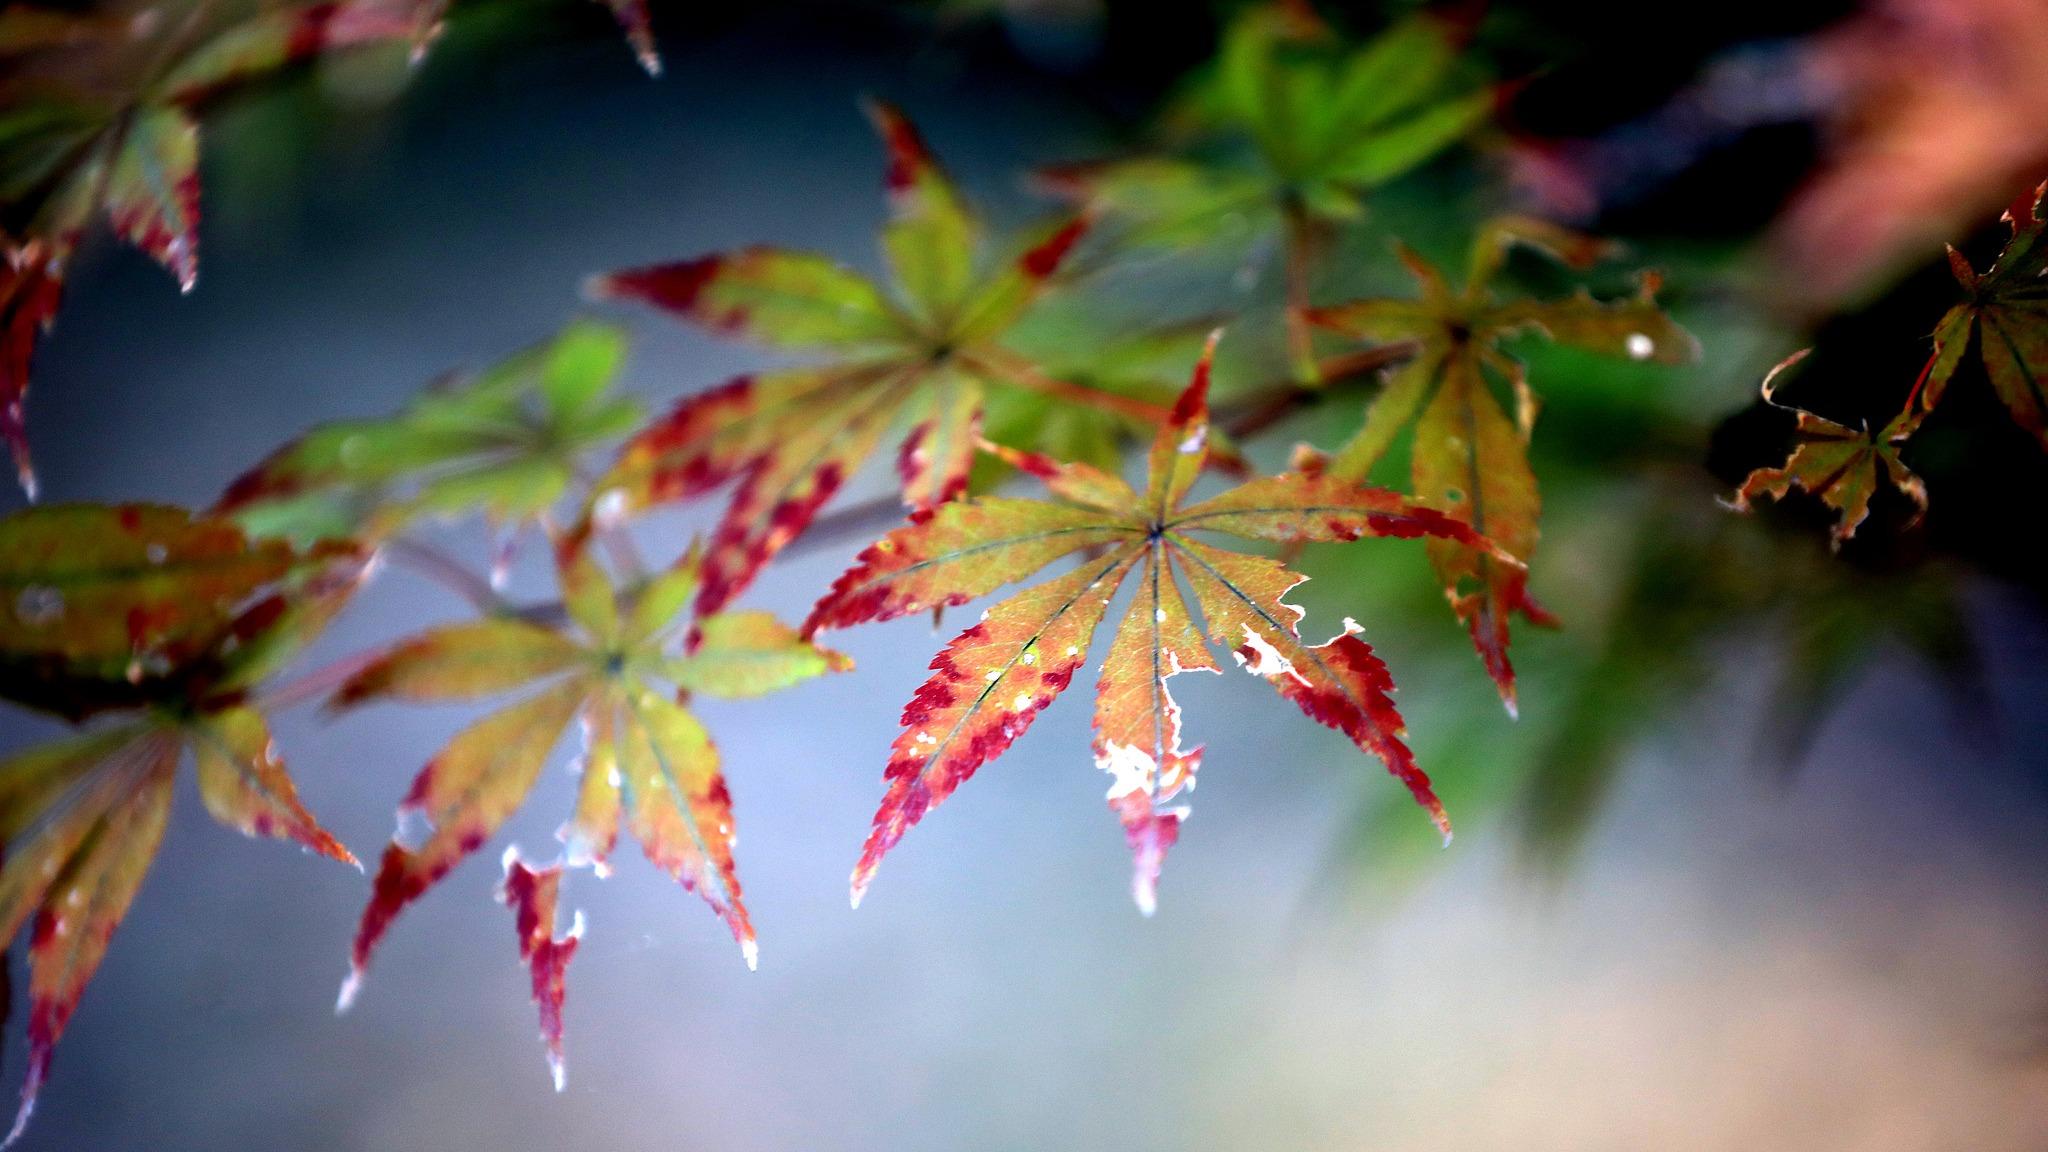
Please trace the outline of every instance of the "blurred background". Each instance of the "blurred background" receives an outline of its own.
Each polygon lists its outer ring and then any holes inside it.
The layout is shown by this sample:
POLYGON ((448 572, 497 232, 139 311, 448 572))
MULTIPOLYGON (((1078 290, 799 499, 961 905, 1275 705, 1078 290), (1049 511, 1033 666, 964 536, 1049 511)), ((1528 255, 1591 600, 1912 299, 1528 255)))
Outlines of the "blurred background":
MULTIPOLYGON (((1547 512, 1535 590, 1567 625, 1517 636, 1523 719, 1507 720, 1413 543, 1311 550, 1307 633, 1354 615, 1396 672, 1415 744, 1461 830, 1450 850, 1377 767, 1242 676, 1175 681, 1207 766, 1153 920, 1129 907, 1128 858, 1086 751, 1088 707, 1069 699, 896 851, 859 913, 846 910, 844 878, 871 815, 896 714, 945 636, 912 619, 839 636, 860 669, 758 703, 701 705, 725 753, 763 960, 750 974, 713 917, 628 852, 609 881, 572 873, 564 896, 591 924, 570 976, 568 1092, 550 1090, 492 850, 477 854, 397 924, 351 1014, 330 1013, 365 879, 215 827, 185 788, 162 854, 63 1043, 24 1150, 402 1149, 2039 1149, 2048 1125, 2048 612, 2028 539, 2048 477, 2040 452, 1966 372, 1911 454, 1935 500, 1921 528, 1887 500, 1838 557, 1814 502, 1738 517, 1715 503, 1750 467, 1783 459, 1790 421, 1753 403, 1764 370, 1807 342, 1819 347, 1800 401, 1848 423, 1896 411, 1952 291, 1940 243, 1989 259, 2002 205, 2048 172, 2047 28, 2036 0, 1884 0, 1665 7, 1627 19, 1497 3, 1477 19, 1474 50, 1518 85, 1499 132, 1377 194, 1320 291, 1406 292, 1390 238, 1451 259, 1486 212, 1527 209, 1624 238, 1704 346, 1700 365, 1657 369, 1521 345, 1546 408, 1533 445, 1547 512)), ((1150 0, 991 0, 936 7, 768 4, 746 13, 655 5, 666 75, 644 77, 599 5, 459 3, 445 40, 411 72, 401 50, 341 58, 226 105, 207 120, 203 278, 189 298, 139 253, 93 243, 39 357, 32 419, 46 499, 210 502, 227 480, 313 422, 390 412, 445 368, 486 364, 587 313, 577 288, 588 273, 759 242, 819 250, 872 271, 882 157, 856 106, 863 93, 901 102, 992 220, 1018 224, 1044 211, 1026 172, 1131 147, 1155 103, 1215 44, 1206 9, 1150 0)), ((310 807, 361 856, 373 855, 410 776, 470 712, 379 707, 333 722, 307 707, 281 717, 277 737, 310 807)), ((1240 251, 1104 271, 1098 294, 1158 315, 1241 313, 1218 377, 1224 397, 1271 361, 1272 254, 1251 234, 1240 251)), ((619 311, 636 338, 625 386, 656 407, 765 360, 649 315, 619 311)), ((307 658, 320 663, 466 611, 443 589, 387 571, 307 658)), ((836 539, 772 566, 748 602, 797 617, 864 540, 836 539)), ((1253 446, 1274 467, 1297 439, 1333 447, 1364 393, 1338 393, 1253 446)), ((545 857, 574 781, 551 770, 507 837, 545 857)), ((710 521, 710 506, 648 519, 640 544, 665 558, 710 521)), ((3 711, 0 750, 24 747, 57 725, 3 711)), ((550 594, 541 556, 514 566, 514 596, 550 594)), ((1518 259, 1524 287, 1561 293, 1573 279, 1518 259)), ((448 547, 485 563, 480 529, 442 529, 448 547)), ((1364 6, 1328 14, 1367 33, 1386 15, 1364 6)), ((1593 277, 1603 293, 1628 286, 1621 265, 1593 277)), ((886 491, 876 468, 847 502, 886 491)))

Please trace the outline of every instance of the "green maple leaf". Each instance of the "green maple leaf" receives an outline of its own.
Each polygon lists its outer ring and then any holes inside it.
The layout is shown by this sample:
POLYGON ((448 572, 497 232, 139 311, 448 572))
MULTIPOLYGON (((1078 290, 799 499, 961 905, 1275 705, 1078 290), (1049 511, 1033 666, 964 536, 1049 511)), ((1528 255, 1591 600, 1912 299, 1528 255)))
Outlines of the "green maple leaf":
POLYGON ((1213 242, 1227 221, 1242 220, 1261 232, 1287 225, 1342 223, 1362 216, 1365 195, 1442 153, 1490 119, 1498 94, 1469 76, 1459 62, 1460 29, 1428 14, 1400 22, 1362 46, 1347 45, 1301 4, 1275 3, 1250 7, 1226 28, 1217 63, 1168 114, 1168 125, 1187 142, 1177 153, 1057 168, 1046 173, 1051 185, 1128 223, 1128 243, 1193 247, 1213 242))
POLYGON ((588 450, 622 436, 639 422, 639 405, 608 392, 626 352, 623 334, 607 326, 579 322, 545 344, 523 351, 468 379, 450 379, 426 391, 396 416, 319 426, 276 452, 229 485, 217 508, 258 534, 305 538, 350 536, 380 539, 426 515, 454 515, 480 511, 495 526, 532 520, 557 503, 576 478, 578 461, 588 450))
MULTIPOLYGON (((1539 406, 1521 364, 1501 349, 1501 341, 1528 330, 1585 350, 1661 363, 1684 363, 1697 356, 1697 343, 1654 303, 1655 277, 1646 277, 1638 298, 1603 304, 1584 293, 1554 301, 1497 299, 1491 285, 1511 244, 1529 245, 1580 267, 1604 255, 1605 245, 1537 221, 1511 218, 1492 222, 1475 239, 1464 289, 1455 291, 1437 270, 1412 252, 1401 253, 1422 290, 1419 299, 1371 299, 1310 310, 1309 321, 1340 333, 1381 343, 1413 342, 1415 356, 1390 374, 1355 437, 1319 466, 1334 477, 1362 481, 1402 434, 1412 427, 1411 480, 1417 498, 1454 513, 1526 564, 1537 546, 1540 497, 1526 451, 1539 406), (1511 420, 1499 399, 1511 395, 1515 414, 1511 420)), ((1466 623, 1482 660, 1511 713, 1515 706, 1514 672, 1508 656, 1510 617, 1518 613, 1540 624, 1552 619, 1527 593, 1528 568, 1500 564, 1486 554, 1445 541, 1430 543, 1430 557, 1458 617, 1466 623)))
MULTIPOLYGON (((716 747, 686 704, 692 693, 727 698, 759 696, 851 664, 842 655, 814 647, 763 612, 723 613, 689 623, 682 611, 699 582, 697 554, 625 595, 585 553, 560 547, 557 568, 572 630, 560 630, 508 615, 432 629, 393 646, 360 669, 334 696, 335 707, 348 708, 375 700, 458 701, 525 692, 518 700, 463 729, 421 769, 400 807, 401 832, 410 821, 428 829, 417 841, 401 834, 386 848, 355 937, 342 1005, 352 1000, 375 950, 397 915, 484 843, 522 804, 565 729, 579 720, 585 743, 575 812, 559 833, 569 862, 606 870, 623 821, 651 862, 704 899, 730 929, 752 967, 757 945, 733 861, 734 818, 716 747)), ((536 967, 536 991, 560 1081, 560 972, 549 965, 567 963, 561 949, 541 947, 539 893, 526 893, 522 913, 535 919, 521 934, 521 954, 536 967)), ((515 855, 507 854, 508 896, 539 877, 518 878, 515 855)))
POLYGON ((1086 227, 1080 219, 1057 224, 1000 260, 985 261, 980 226, 910 123, 890 107, 869 108, 888 148, 891 218, 880 237, 894 291, 814 254, 761 247, 613 273, 593 282, 596 295, 644 301, 690 323, 770 347, 823 354, 821 363, 743 377, 681 402, 672 413, 635 437, 596 487, 595 512, 607 516, 705 495, 737 480, 736 490, 708 545, 698 611, 715 612, 744 590, 766 563, 800 533, 894 428, 902 438, 897 463, 903 497, 911 509, 930 509, 960 495, 968 485, 990 391, 1010 389, 1099 404, 1143 416, 1157 416, 1154 407, 1062 383, 1004 344, 1004 337, 1037 301, 1086 227))
POLYGON ((1388 671, 1350 622, 1328 643, 1309 646, 1296 631, 1301 612, 1283 597, 1304 579, 1273 559, 1226 550, 1198 538, 1211 532, 1253 540, 1318 541, 1428 536, 1487 551, 1491 546, 1464 523, 1387 491, 1323 476, 1290 475, 1256 479, 1207 500, 1185 503, 1208 452, 1207 355, 1150 448, 1149 484, 1142 494, 1110 472, 1012 452, 1015 464, 1045 480, 1057 503, 993 497, 954 502, 922 513, 866 550, 813 609, 804 634, 961 604, 1067 556, 1080 556, 1078 567, 998 602, 932 660, 933 675, 908 703, 886 772, 888 788, 851 880, 857 905, 882 858, 923 815, 1023 733, 1076 675, 1119 586, 1131 579, 1138 591, 1113 640, 1097 693, 1095 759, 1113 779, 1109 800, 1134 854, 1133 897, 1149 912, 1164 852, 1176 842, 1186 808, 1168 803, 1192 784, 1201 752, 1180 747, 1180 712, 1166 681, 1183 671, 1217 670, 1180 586, 1184 580, 1210 637, 1314 720, 1339 730, 1406 784, 1448 836, 1449 824, 1406 743, 1388 671))

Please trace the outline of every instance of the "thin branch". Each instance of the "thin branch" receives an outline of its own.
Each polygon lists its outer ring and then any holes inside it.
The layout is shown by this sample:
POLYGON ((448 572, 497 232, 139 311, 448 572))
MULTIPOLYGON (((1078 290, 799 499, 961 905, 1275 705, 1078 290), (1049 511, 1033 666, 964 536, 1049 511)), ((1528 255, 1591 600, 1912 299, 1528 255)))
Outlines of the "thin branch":
MULTIPOLYGON (((843 545, 850 541, 870 541, 880 536, 906 518, 901 500, 892 495, 885 495, 845 507, 815 519, 810 527, 785 547, 779 556, 788 557, 843 545)), ((567 622, 566 608, 560 599, 520 604, 501 603, 495 611, 500 614, 551 628, 567 622)), ((631 603, 646 582, 644 577, 631 577, 619 593, 622 602, 631 603)))
POLYGON ((257 707, 266 712, 278 711, 310 703, 330 695, 381 655, 375 648, 349 655, 294 677, 257 694, 257 707))
POLYGON ((479 612, 490 613, 504 610, 508 604, 492 587, 487 578, 473 571, 438 548, 407 537, 397 537, 383 543, 380 550, 395 566, 403 567, 440 585, 459 596, 479 612))
POLYGON ((1283 204, 1285 265, 1285 301, 1283 319, 1292 370, 1298 384, 1314 387, 1324 382, 1319 373, 1308 316, 1312 304, 1311 285, 1316 247, 1312 224, 1305 207, 1297 197, 1290 196, 1283 204))
MULTIPOLYGON (((1324 395, 1323 387, 1307 388, 1283 381, 1255 393, 1253 401, 1222 421, 1225 430, 1233 440, 1243 441, 1269 429, 1293 413, 1314 403, 1324 395)), ((1418 353, 1420 345, 1413 341, 1403 341, 1325 358, 1317 362, 1316 369, 1323 386, 1370 374, 1411 359, 1418 353)))
POLYGON ((991 356, 984 353, 975 357, 975 364, 1003 377, 1019 387, 1080 405, 1114 413, 1153 425, 1165 423, 1171 416, 1171 408, 1052 377, 1027 362, 1000 354, 991 356))

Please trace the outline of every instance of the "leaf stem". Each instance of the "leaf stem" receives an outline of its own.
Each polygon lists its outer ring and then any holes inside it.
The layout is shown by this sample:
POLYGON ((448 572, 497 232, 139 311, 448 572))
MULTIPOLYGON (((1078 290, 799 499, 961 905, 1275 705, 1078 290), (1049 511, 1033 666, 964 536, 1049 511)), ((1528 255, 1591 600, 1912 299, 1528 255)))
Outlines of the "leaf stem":
POLYGON ((1293 381, 1281 381, 1256 393, 1253 400, 1238 413, 1224 420, 1223 427, 1234 441, 1243 441, 1269 429, 1296 411, 1313 403, 1322 395, 1324 386, 1375 372, 1411 359, 1419 352, 1420 345, 1413 341, 1403 341, 1327 357, 1316 362, 1316 371, 1320 384, 1317 388, 1303 387, 1293 381))
POLYGON ((286 680, 274 687, 258 693, 256 702, 259 709, 266 712, 278 711, 299 706, 329 695, 374 661, 381 653, 376 649, 368 649, 341 658, 286 680))
POLYGON ((443 551, 418 540, 400 536, 385 542, 380 551, 393 563, 439 584, 463 599, 478 611, 488 613, 506 610, 509 605, 491 586, 487 578, 473 571, 443 551))
POLYGON ((1298 196, 1291 193, 1283 201, 1285 302, 1283 312, 1284 327, 1295 383, 1310 387, 1320 386, 1324 382, 1315 355, 1308 313, 1312 305, 1311 284, 1316 248, 1312 222, 1298 196))
POLYGON ((981 353, 975 356, 973 362, 1023 389, 1130 418, 1151 425, 1159 425, 1170 419, 1170 408, 1052 377, 1027 362, 1005 355, 981 353))

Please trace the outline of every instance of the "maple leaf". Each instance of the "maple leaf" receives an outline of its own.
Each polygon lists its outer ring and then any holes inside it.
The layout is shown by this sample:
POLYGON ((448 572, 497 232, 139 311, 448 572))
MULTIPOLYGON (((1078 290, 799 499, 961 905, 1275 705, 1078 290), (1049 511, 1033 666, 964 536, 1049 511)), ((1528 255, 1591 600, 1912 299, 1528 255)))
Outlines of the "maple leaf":
POLYGON ((708 547, 698 611, 715 612, 744 590, 766 563, 801 532, 894 427, 907 424, 896 460, 903 497, 912 509, 927 510, 962 494, 968 482, 989 389, 1009 387, 1155 417, 1153 406, 1061 383, 1003 345, 1002 338, 1042 294, 1086 226, 1079 218, 1050 228, 1002 260, 984 268, 981 228, 912 125, 892 107, 876 104, 868 108, 887 146, 890 217, 880 242, 894 281, 894 293, 820 255, 761 247, 608 274, 592 282, 595 296, 645 301, 678 318, 769 347, 831 354, 830 362, 740 378, 681 402, 669 415, 633 438, 595 488, 597 513, 611 515, 704 495, 736 480, 738 485, 708 547))
POLYGON ((2001 217, 2013 234, 1990 267, 1980 274, 1953 246, 1947 250, 1951 267, 1967 298, 1944 315, 1934 331, 1934 349, 1899 421, 1893 421, 1909 436, 1938 402, 1974 340, 1984 372, 2016 423, 2048 449, 2048 218, 2042 215, 2048 182, 2019 198, 2001 217))
POLYGON ((1795 487, 1810 492, 1839 515, 1831 533, 1831 545, 1836 548, 1853 536, 1867 516, 1871 499, 1885 478, 1917 505, 1915 521, 1927 510, 1927 495, 1923 482, 1900 459, 1900 449, 1916 428, 1909 409, 1881 429, 1856 429, 1778 402, 1774 395, 1783 374, 1805 359, 1812 349, 1801 349, 1773 368, 1762 383, 1761 396, 1766 403, 1795 413, 1797 444, 1784 466, 1757 468, 1739 486, 1730 504, 1738 511, 1748 511, 1757 497, 1781 499, 1795 487))
MULTIPOLYGON (((584 551, 557 548, 557 570, 573 632, 558 631, 515 616, 495 616, 429 630, 395 645, 359 669, 335 694, 333 706, 346 709, 372 700, 455 701, 525 691, 523 696, 458 733, 418 774, 399 808, 400 832, 387 847, 355 937, 340 1006, 352 1003, 373 953, 397 915, 490 838, 523 802, 566 727, 579 720, 583 735, 581 779, 574 814, 559 832, 568 862, 605 872, 623 821, 653 864, 704 899, 731 931, 751 968, 757 945, 733 863, 734 819, 716 747, 686 704, 691 693, 730 698, 758 696, 851 664, 843 655, 817 648, 762 612, 710 615, 686 631, 680 612, 695 591, 700 568, 697 552, 635 590, 623 594, 584 551)), ((559 1003, 543 1001, 543 1013, 559 1016, 559 1003)), ((552 1060, 556 1027, 549 1025, 552 1060)))
POLYGON ((337 536, 382 538, 424 515, 456 515, 480 510, 492 525, 519 524, 554 506, 575 478, 578 460, 593 447, 622 436, 640 420, 637 403, 608 393, 625 353, 625 337, 613 327, 577 322, 549 342, 515 354, 468 380, 449 380, 417 397, 404 411, 387 418, 324 424, 287 445, 232 482, 216 507, 256 533, 304 539, 337 536))
POLYGON ((1001 754, 1073 680, 1119 586, 1136 573, 1137 595, 1117 628, 1097 689, 1095 763, 1113 778, 1108 799, 1134 854, 1133 894, 1141 910, 1152 910, 1161 859, 1178 837, 1187 808, 1171 803, 1193 785, 1201 750, 1182 748, 1180 714, 1166 681, 1184 671, 1217 670, 1181 588, 1185 580, 1211 641, 1231 647, 1238 661, 1319 722, 1339 730, 1403 781, 1448 837, 1449 823, 1407 745, 1387 670, 1351 623, 1325 644, 1310 646, 1297 633, 1301 611, 1283 597, 1305 579, 1270 558, 1229 551, 1195 538, 1209 532, 1255 540, 1328 541, 1374 536, 1442 538, 1500 555, 1465 523, 1392 493, 1327 476, 1289 475, 1257 479, 1191 506, 1184 501, 1207 456, 1209 353, 1149 450, 1149 483, 1142 495, 1118 476, 1087 466, 1016 454, 1017 462, 1043 480, 1058 502, 989 497, 928 509, 866 550, 811 611, 803 634, 957 605, 1029 575, 1057 558, 1080 554, 1079 567, 1002 600, 933 659, 933 675, 906 706, 886 773, 888 789, 851 879, 856 906, 886 851, 983 764, 1001 754))
POLYGON ((1054 168, 1045 173, 1051 188, 1083 197, 1132 222, 1140 243, 1183 243, 1204 240, 1230 214, 1247 214, 1277 224, 1290 203, 1318 220, 1350 221, 1362 214, 1364 193, 1401 175, 1450 147, 1489 119, 1497 93, 1458 74, 1461 30, 1443 18, 1423 14, 1397 24, 1363 46, 1349 46, 1301 4, 1279 3, 1249 7, 1226 29, 1216 65, 1167 116, 1177 135, 1193 138, 1183 157, 1156 157, 1054 168))
POLYGON ((33 496, 35 487, 23 423, 34 344, 55 316, 67 261, 92 219, 103 212, 114 232, 167 268, 187 293, 197 284, 199 212, 199 114, 207 102, 255 77, 335 49, 394 39, 404 33, 404 22, 375 4, 295 3, 223 15, 215 5, 194 2, 169 11, 146 7, 125 17, 11 6, 0 17, 0 64, 10 72, 0 89, 10 114, 0 121, 0 227, 15 234, 4 243, 8 266, 0 283, 0 433, 9 441, 23 488, 33 496))
POLYGON ((1053 167, 1041 173, 1047 190, 1122 224, 1121 242, 1136 247, 1202 248, 1224 235, 1284 235, 1287 261, 1288 331, 1296 372, 1306 382, 1318 378, 1301 311, 1307 307, 1312 263, 1333 228, 1362 218, 1368 194, 1446 151, 1491 119, 1500 92, 1470 75, 1459 59, 1465 29, 1452 20, 1424 13, 1396 24, 1362 46, 1348 44, 1304 4, 1280 2, 1250 6, 1225 29, 1216 63, 1166 115, 1168 131, 1181 145, 1169 153, 1053 167))
POLYGON ((27 509, 0 524, 0 697, 75 721, 106 711, 236 699, 325 624, 354 591, 365 569, 353 547, 328 543, 298 551, 281 541, 249 541, 235 525, 167 505, 78 505, 27 509))
MULTIPOLYGON (((1400 254, 1421 287, 1420 299, 1371 299, 1312 309, 1309 321, 1350 336, 1386 343, 1414 342, 1416 356, 1390 373, 1355 436, 1327 460, 1314 462, 1327 476, 1362 481, 1404 431, 1412 426, 1411 480, 1417 498, 1451 511, 1526 564, 1537 546, 1540 495, 1526 452, 1538 407, 1523 366, 1500 347, 1504 339, 1527 330, 1590 351, 1669 364, 1687 362, 1697 354, 1696 341, 1654 304, 1655 276, 1645 276, 1637 298, 1602 304, 1583 291, 1562 301, 1497 300, 1490 287, 1512 244, 1533 246, 1575 266, 1589 265, 1607 252, 1603 244, 1538 221, 1508 217, 1482 228, 1473 246, 1465 288, 1455 292, 1438 270, 1405 248, 1400 254), (1514 399, 1512 419, 1495 394, 1504 387, 1514 399)), ((1517 614, 1542 625, 1554 620, 1527 592, 1528 570, 1451 541, 1432 541, 1428 552, 1454 610, 1470 631, 1476 649, 1510 713, 1515 711, 1514 673, 1508 654, 1510 617, 1517 614)))
POLYGON ((291 839, 311 851, 354 865, 355 859, 304 809, 251 696, 253 686, 314 635, 353 592, 363 566, 328 548, 302 558, 281 544, 251 544, 230 525, 159 506, 65 506, 31 509, 0 521, 0 594, 11 609, 0 616, 0 691, 13 700, 73 717, 122 708, 128 717, 0 760, 0 941, 11 940, 30 919, 29 1064, 22 1100, 8 1143, 23 1132, 48 1072, 55 1045, 153 859, 164 828, 178 762, 190 751, 202 802, 216 820, 247 835, 291 839))

